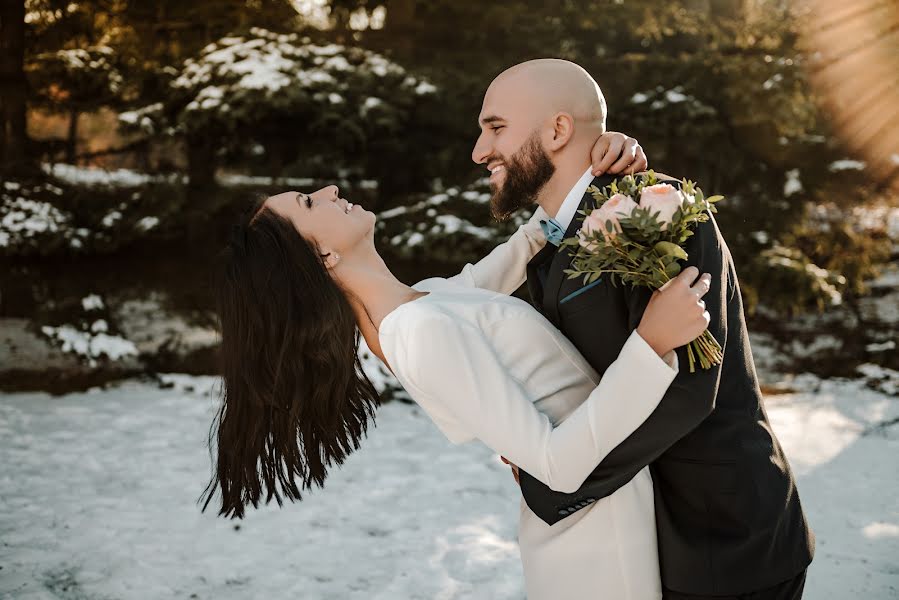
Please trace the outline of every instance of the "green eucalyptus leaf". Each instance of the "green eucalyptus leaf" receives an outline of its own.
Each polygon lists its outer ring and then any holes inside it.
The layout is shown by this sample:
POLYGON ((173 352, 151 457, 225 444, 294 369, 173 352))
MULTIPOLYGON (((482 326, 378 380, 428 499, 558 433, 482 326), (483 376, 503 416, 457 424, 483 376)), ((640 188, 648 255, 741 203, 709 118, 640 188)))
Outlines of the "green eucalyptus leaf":
POLYGON ((662 241, 654 244, 654 249, 658 252, 660 256, 671 256, 686 260, 688 256, 685 250, 679 246, 670 242, 662 241))

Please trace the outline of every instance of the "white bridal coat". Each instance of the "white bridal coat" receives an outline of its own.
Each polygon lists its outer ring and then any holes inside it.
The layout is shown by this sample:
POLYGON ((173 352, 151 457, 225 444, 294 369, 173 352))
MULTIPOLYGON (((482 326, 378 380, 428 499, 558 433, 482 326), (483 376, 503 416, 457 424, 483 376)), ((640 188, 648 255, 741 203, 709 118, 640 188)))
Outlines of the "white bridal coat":
MULTIPOLYGON (((545 243, 538 221, 547 215, 539 208, 534 217, 488 256, 449 279, 428 279, 413 286, 430 294, 402 305, 384 318, 378 334, 384 355, 399 381, 451 442, 458 443, 478 439, 555 490, 572 493, 615 446, 629 436, 653 412, 678 370, 673 352, 661 360, 635 331, 601 380, 577 350, 550 322, 524 301, 507 295, 524 283, 527 262, 545 243)), ((574 599, 643 600, 661 598, 652 486, 649 470, 645 467, 633 480, 615 492, 549 527, 520 501, 519 542, 529 600, 557 600, 574 599)))

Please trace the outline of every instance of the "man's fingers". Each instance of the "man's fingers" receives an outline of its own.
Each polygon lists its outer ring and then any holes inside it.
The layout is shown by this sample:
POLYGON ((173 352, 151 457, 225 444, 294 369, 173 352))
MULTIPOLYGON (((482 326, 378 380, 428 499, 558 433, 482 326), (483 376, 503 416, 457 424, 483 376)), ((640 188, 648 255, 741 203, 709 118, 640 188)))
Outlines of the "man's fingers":
POLYGON ((689 289, 700 273, 695 266, 690 266, 685 269, 676 277, 672 281, 677 285, 681 285, 689 289))
POLYGON ((594 176, 606 172, 611 165, 614 164, 620 155, 626 138, 621 134, 606 134, 609 138, 609 145, 599 164, 594 164, 593 171, 594 176))
POLYGON ((691 286, 691 290, 700 298, 702 297, 709 291, 711 282, 711 274, 705 273, 691 286))

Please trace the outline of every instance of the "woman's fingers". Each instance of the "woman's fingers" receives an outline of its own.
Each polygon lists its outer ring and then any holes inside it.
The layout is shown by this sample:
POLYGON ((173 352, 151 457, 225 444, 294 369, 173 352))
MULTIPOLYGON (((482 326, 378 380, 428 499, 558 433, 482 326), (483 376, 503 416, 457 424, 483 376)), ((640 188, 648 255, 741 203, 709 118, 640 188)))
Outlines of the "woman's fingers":
POLYGON ((615 163, 621 153, 626 138, 623 134, 615 132, 606 132, 600 139, 594 147, 594 152, 591 153, 592 171, 593 175, 599 175, 607 171, 612 164, 615 163), (596 150, 602 151, 598 156, 596 150))
POLYGON ((608 169, 608 173, 613 174, 618 174, 624 172, 634 161, 636 157, 637 139, 629 138, 623 143, 620 155, 617 161, 608 169))
POLYGON ((644 171, 648 168, 648 159, 641 145, 637 142, 635 159, 628 171, 629 174, 633 174, 644 171))

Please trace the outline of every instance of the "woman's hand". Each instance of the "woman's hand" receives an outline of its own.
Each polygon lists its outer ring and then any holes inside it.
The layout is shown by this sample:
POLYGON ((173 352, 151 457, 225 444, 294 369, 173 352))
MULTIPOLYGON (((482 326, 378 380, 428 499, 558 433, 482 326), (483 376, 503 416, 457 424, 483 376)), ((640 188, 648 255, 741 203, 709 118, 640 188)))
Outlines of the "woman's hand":
POLYGON ((691 266, 654 293, 637 328, 639 335, 662 357, 675 348, 685 345, 697 338, 708 326, 710 318, 702 298, 710 289, 711 276, 705 272, 697 281, 698 269, 691 266))
POLYGON ((604 173, 615 174, 632 174, 646 170, 648 163, 645 153, 637 140, 618 132, 606 132, 598 138, 591 151, 591 169, 594 176, 600 175, 604 173))

